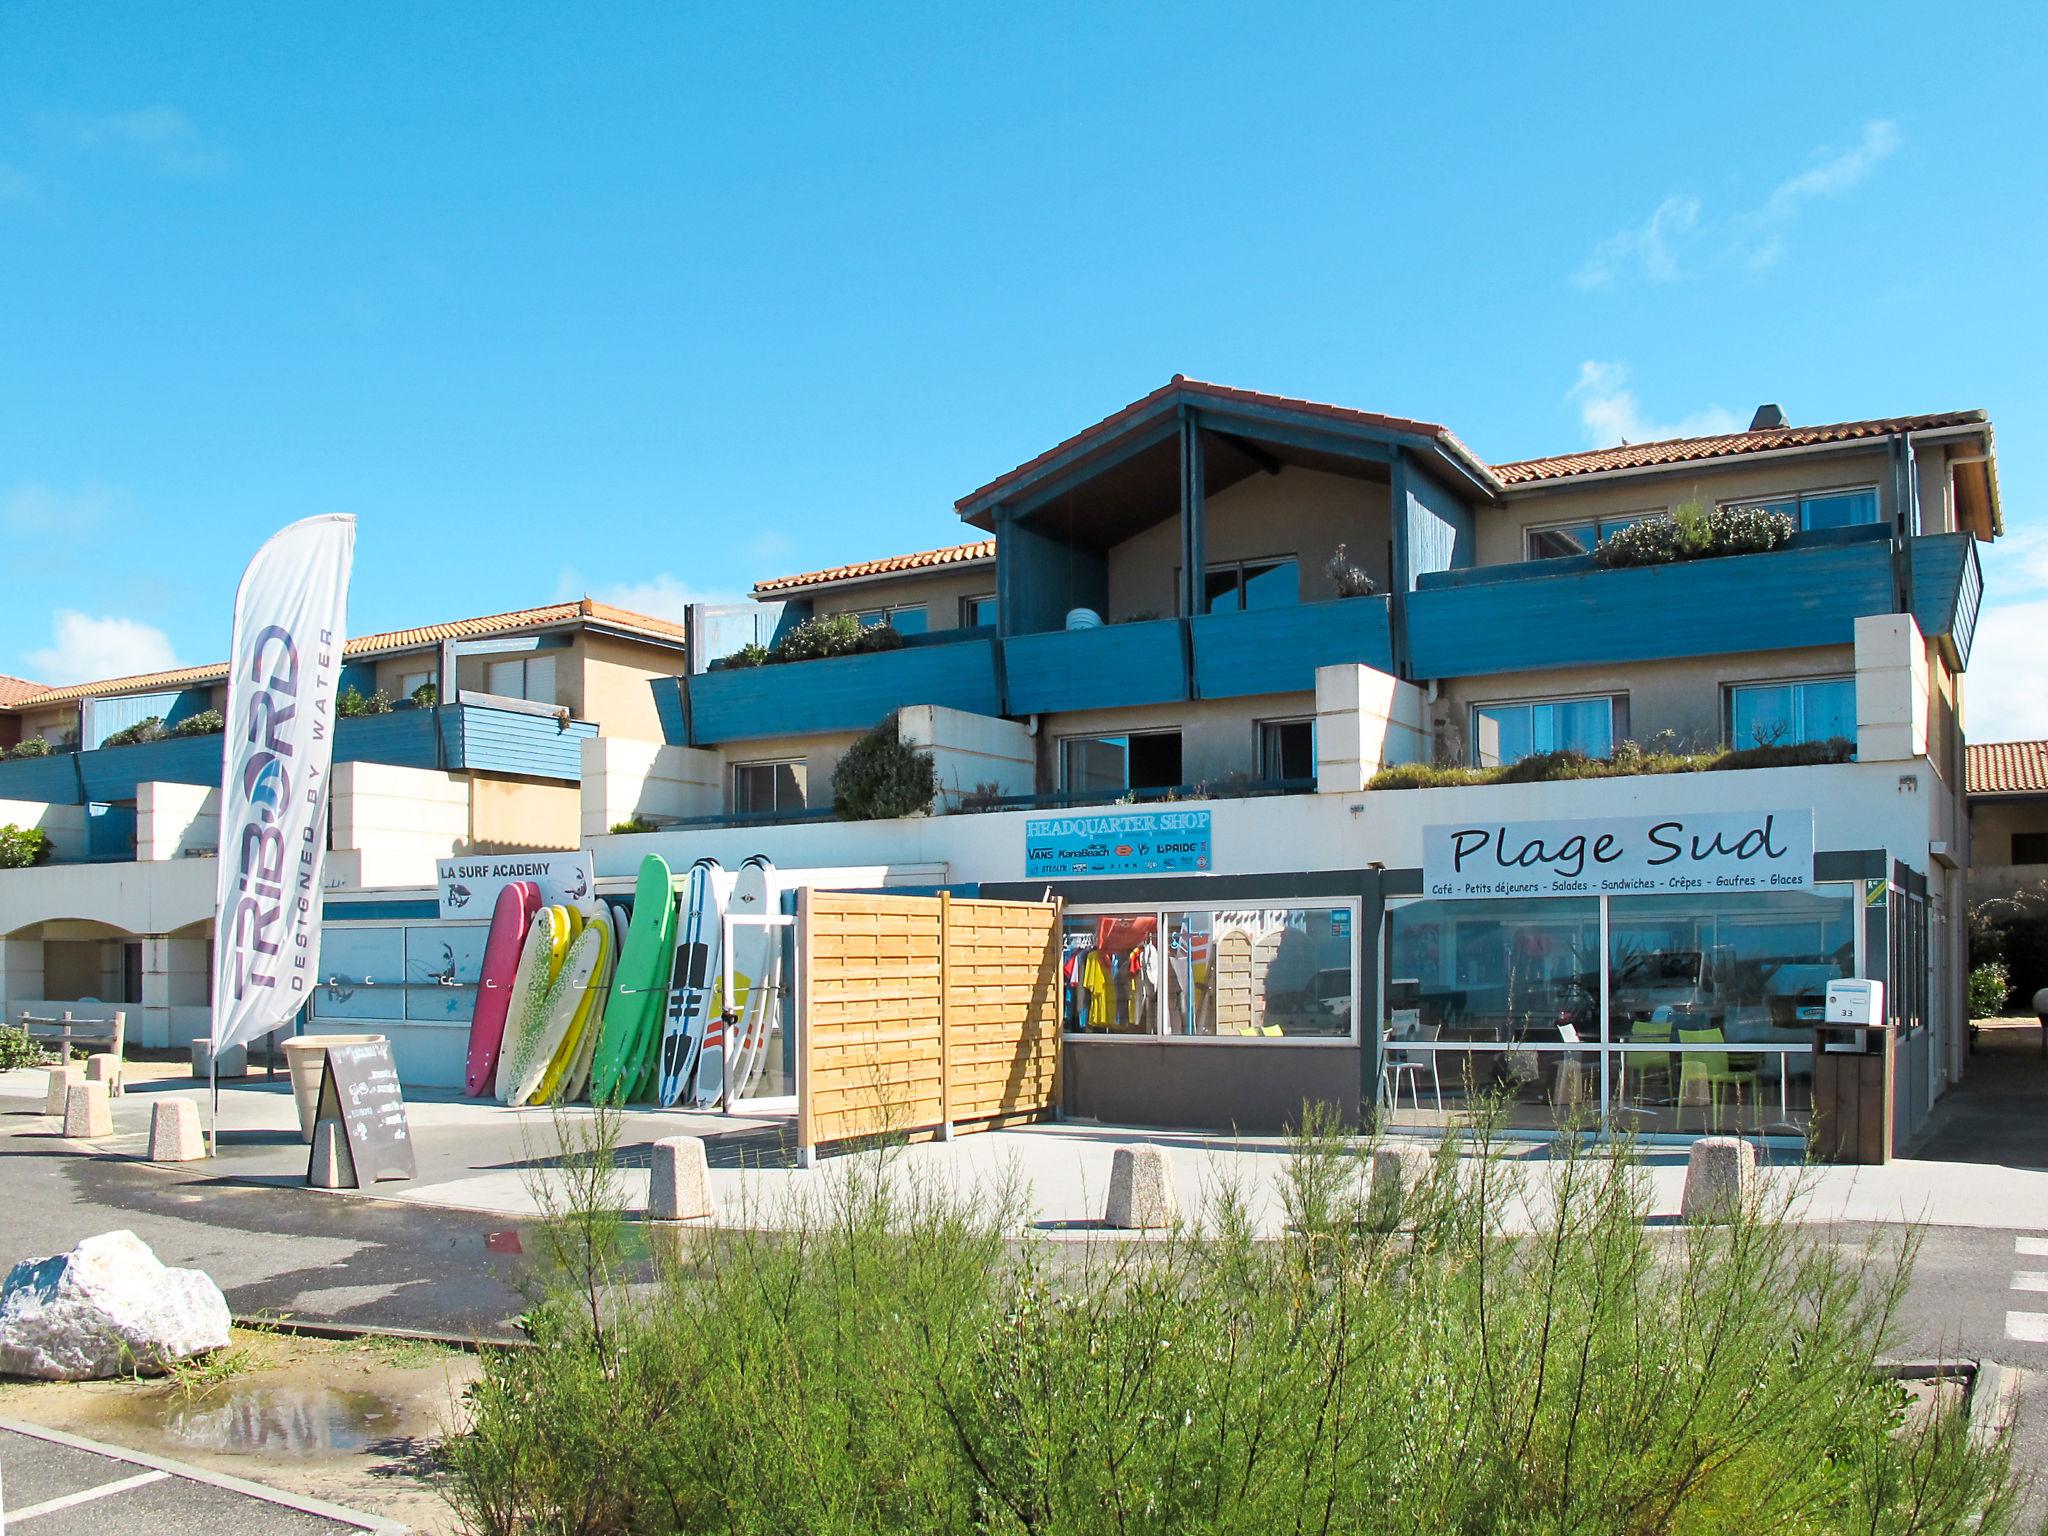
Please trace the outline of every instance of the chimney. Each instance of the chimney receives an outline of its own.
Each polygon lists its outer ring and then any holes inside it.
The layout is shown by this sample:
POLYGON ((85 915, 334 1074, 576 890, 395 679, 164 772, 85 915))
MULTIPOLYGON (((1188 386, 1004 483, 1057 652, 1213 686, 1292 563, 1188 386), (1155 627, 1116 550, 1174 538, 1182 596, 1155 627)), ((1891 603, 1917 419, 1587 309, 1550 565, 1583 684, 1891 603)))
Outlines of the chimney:
POLYGON ((1773 402, 1758 406, 1748 430, 1757 431, 1784 429, 1788 424, 1787 419, 1781 407, 1773 402))

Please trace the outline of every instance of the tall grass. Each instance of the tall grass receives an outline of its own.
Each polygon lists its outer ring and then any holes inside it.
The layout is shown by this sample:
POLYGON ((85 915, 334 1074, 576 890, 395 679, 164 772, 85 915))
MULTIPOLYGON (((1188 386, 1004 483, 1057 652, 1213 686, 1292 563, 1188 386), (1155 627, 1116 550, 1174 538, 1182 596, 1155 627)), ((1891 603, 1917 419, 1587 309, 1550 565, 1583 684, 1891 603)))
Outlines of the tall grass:
POLYGON ((1143 1244, 1022 1237, 1015 1190, 959 1198, 883 1153, 832 1170, 767 1231, 733 1230, 703 1241, 637 1291, 620 1282, 615 1229, 586 1220, 558 1250, 568 1263, 532 1323, 545 1348, 493 1356, 472 1395, 473 1425, 449 1447, 454 1503, 478 1531, 610 1532, 1938 1532, 2011 1529, 2017 1496, 2004 1447, 1974 1445, 1959 1412, 1907 1424, 1899 1391, 1876 1371, 1907 1276, 1911 1246, 1849 1253, 1805 1231, 1761 1196, 1720 1226, 1675 1232, 1649 1226, 1643 1176, 1628 1157, 1565 1148, 1532 1227, 1508 1219, 1527 1202, 1511 1160, 1446 1142, 1393 1228, 1367 1200, 1360 1147, 1311 1119, 1287 1161, 1284 1236, 1261 1240, 1245 1189, 1216 1188, 1195 1227, 1143 1244))

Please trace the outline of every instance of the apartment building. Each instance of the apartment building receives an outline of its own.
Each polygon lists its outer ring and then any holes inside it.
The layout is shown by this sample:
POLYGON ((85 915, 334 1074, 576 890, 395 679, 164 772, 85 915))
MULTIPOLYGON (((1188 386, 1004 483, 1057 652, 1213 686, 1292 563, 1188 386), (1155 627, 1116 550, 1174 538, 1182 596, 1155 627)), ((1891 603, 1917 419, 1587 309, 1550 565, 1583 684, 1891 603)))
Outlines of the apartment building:
POLYGON ((1901 1146, 1962 1064, 1963 683, 1982 585, 1976 546, 2002 532, 1992 428, 1978 410, 1805 426, 1766 406, 1747 432, 1495 464, 1441 425, 1178 378, 959 498, 969 541, 761 581, 752 603, 692 611, 685 674, 658 685, 663 745, 588 744, 582 829, 604 875, 625 876, 641 853, 906 868, 994 892, 1056 893, 1068 903, 1067 1111, 1111 1120, 1268 1130, 1315 1096, 1404 1125, 1437 1125, 1484 1091, 1530 1130, 1582 1122, 1648 1134, 1692 1134, 1713 1124, 1797 1137, 1812 1093, 1811 1029, 1828 979, 1887 981, 1901 1146), (831 822, 831 771, 852 742, 890 715, 940 773, 932 815, 876 824, 831 822), (1763 508, 1790 538, 1757 552, 1620 567, 1600 544, 1635 522, 1717 508, 1763 508), (890 628, 901 644, 863 654, 752 665, 805 619, 835 614, 890 628), (1760 748, 1726 769, 1578 778, 1559 752, 1649 768, 1724 748, 1760 748), (1388 766, 1544 767, 1500 782, 1390 788, 1388 766), (1583 857, 1662 848, 1678 826, 1692 852, 1607 881, 1583 857), (1477 836, 1503 877, 1476 883, 1458 861, 1477 836), (614 838, 605 829, 632 814, 660 830, 614 838))
MULTIPOLYGON (((207 1034, 225 667, 216 665, 57 688, 9 678, 0 687, 0 823, 41 830, 50 842, 45 863, 0 871, 0 989, 8 1014, 127 1010, 131 1042, 172 1047, 207 1034)), ((658 742, 663 734, 653 686, 683 667, 681 625, 583 600, 357 637, 347 644, 335 734, 327 888, 337 894, 432 885, 436 858, 471 852, 578 846, 583 742, 602 736, 658 742)))
POLYGON ((1970 902, 2011 895, 2021 890, 2048 885, 2048 740, 2022 740, 1968 744, 1966 748, 1971 844, 1968 878, 1970 902))

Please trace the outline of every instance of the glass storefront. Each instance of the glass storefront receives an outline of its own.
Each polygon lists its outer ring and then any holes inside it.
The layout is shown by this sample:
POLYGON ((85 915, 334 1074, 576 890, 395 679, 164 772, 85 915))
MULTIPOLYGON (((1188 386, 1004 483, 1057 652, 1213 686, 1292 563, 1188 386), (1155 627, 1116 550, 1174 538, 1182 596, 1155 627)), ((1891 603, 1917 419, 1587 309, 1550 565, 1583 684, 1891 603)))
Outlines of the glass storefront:
POLYGON ((1133 1036, 1186 1040, 1351 1041, 1357 994, 1356 904, 1344 903, 1240 909, 1205 907, 1149 907, 1069 912, 1064 919, 1062 994, 1065 1032, 1086 1037, 1133 1036))
POLYGON ((1389 907, 1384 944, 1381 1103, 1396 1127, 1443 1127, 1482 1095, 1500 1096, 1511 1128, 1549 1129, 1567 1126, 1638 1133, 1803 1135, 1812 1107, 1811 1035, 1830 979, 1860 975, 1858 887, 1838 882, 1807 891, 1510 899, 1423 899, 1389 907))

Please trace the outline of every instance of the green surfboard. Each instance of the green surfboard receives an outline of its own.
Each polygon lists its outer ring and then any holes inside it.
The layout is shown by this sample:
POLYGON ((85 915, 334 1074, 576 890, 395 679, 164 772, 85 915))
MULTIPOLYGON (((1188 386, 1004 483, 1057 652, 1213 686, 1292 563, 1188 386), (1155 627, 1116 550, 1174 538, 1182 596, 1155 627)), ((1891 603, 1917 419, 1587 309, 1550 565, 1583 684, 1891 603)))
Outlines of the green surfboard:
POLYGON ((592 1071, 591 1102, 626 1102, 637 1089, 645 1068, 646 1041, 658 1026, 672 961, 676 904, 669 866, 659 855, 647 855, 640 866, 631 917, 615 969, 592 1071))

